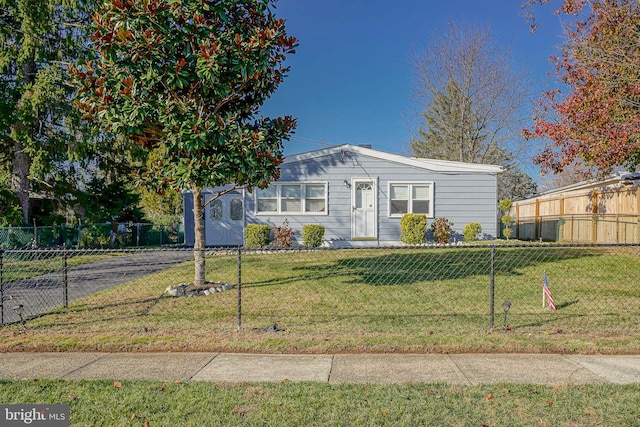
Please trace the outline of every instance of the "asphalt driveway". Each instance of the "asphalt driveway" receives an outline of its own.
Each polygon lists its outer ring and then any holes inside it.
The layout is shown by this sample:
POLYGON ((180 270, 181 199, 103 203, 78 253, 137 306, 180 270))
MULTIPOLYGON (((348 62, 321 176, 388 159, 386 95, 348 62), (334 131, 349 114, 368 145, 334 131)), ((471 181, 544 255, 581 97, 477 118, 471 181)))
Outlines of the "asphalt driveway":
MULTIPOLYGON (((189 250, 139 250, 119 252, 115 256, 73 267, 67 269, 67 284, 65 297, 64 272, 62 261, 59 270, 35 277, 3 283, 2 296, 2 304, 0 312, 0 324, 14 323, 21 320, 19 307, 22 306, 22 318, 26 319, 37 316, 56 307, 64 306, 65 300, 69 302, 170 267, 179 263, 193 259, 193 252, 189 250)), ((34 251, 35 255, 43 251, 34 251)))

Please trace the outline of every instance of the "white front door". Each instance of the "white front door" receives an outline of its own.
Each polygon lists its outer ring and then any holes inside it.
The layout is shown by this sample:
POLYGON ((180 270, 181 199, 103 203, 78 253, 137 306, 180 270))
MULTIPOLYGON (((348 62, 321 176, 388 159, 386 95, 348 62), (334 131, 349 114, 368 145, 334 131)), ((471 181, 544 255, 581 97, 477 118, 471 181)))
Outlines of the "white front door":
POLYGON ((354 239, 376 239, 376 218, 377 204, 375 187, 375 183, 370 180, 354 180, 352 186, 353 190, 352 195, 352 235, 354 239))
MULTIPOLYGON (((233 191, 215 200, 207 205, 205 209, 205 244, 208 246, 236 246, 243 245, 244 203, 242 194, 238 191, 233 191)), ((204 194, 205 203, 211 199, 212 194, 204 194)))

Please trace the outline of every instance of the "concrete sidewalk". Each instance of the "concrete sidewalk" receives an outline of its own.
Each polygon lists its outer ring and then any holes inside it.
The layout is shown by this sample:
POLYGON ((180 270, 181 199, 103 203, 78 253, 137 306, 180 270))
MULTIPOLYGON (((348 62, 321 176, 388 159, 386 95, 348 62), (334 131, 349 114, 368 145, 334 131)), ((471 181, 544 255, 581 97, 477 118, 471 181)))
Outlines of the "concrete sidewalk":
POLYGON ((624 384, 640 382, 640 356, 592 356, 545 354, 355 354, 315 355, 283 355, 204 353, 0 353, 0 378, 9 379, 106 379, 129 380, 137 379, 169 381, 254 382, 305 381, 331 383, 380 383, 439 382, 468 385, 484 383, 580 384, 587 383, 605 383, 624 384))

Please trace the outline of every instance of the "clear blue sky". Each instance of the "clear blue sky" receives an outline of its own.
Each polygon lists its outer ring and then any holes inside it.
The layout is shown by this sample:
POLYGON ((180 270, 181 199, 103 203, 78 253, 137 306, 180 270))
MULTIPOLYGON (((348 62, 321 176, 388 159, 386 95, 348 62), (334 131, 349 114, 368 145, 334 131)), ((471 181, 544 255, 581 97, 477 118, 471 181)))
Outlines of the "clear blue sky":
POLYGON ((285 154, 293 154, 337 144, 371 144, 373 148, 402 155, 410 154, 410 133, 406 115, 417 109, 411 94, 415 84, 411 64, 412 52, 422 52, 434 31, 446 31, 448 21, 460 24, 471 23, 490 28, 496 42, 511 50, 514 60, 526 64, 530 69, 532 78, 539 90, 533 89, 537 95, 546 85, 555 85, 546 75, 551 69, 548 58, 562 41, 562 31, 553 4, 538 8, 535 13, 541 27, 534 35, 529 32, 529 24, 522 15, 520 0, 280 0, 275 11, 277 17, 285 19, 288 33, 299 40, 298 52, 287 60, 292 71, 265 106, 262 113, 272 116, 288 114, 298 118, 298 126, 293 139, 285 145, 285 154))

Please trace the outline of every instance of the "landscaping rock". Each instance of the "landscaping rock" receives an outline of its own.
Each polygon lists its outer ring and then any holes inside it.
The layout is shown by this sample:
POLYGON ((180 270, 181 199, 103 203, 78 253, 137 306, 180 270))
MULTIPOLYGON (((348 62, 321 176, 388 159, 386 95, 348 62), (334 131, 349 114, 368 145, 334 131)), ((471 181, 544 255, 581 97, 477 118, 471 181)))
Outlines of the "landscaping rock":
POLYGON ((169 296, 188 296, 209 295, 233 289, 233 285, 227 282, 217 281, 213 282, 207 282, 203 285, 196 285, 192 283, 186 283, 174 286, 168 286, 164 293, 169 296))

